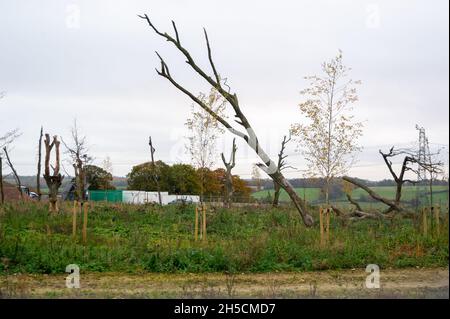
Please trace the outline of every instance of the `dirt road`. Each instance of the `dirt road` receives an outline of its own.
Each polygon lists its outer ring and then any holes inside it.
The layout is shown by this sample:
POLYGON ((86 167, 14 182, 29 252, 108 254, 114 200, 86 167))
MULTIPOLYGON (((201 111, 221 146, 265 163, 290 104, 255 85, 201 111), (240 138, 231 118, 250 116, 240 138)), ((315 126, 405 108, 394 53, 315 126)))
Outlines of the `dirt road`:
POLYGON ((17 275, 0 276, 0 297, 29 298, 227 298, 231 297, 242 298, 449 298, 449 268, 423 269, 415 269, 382 269, 380 273, 380 288, 366 289, 366 278, 369 274, 362 269, 316 272, 241 274, 160 274, 148 273, 132 275, 120 273, 80 273, 80 288, 66 289, 66 274, 56 275, 17 275))

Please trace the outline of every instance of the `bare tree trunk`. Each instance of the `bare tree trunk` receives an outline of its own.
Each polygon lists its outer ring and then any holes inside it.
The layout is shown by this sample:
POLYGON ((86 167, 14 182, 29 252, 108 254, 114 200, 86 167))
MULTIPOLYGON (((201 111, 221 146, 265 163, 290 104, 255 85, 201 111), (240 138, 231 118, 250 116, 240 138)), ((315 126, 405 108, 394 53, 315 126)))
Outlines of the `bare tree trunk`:
MULTIPOLYGON (((281 148, 279 153, 278 156, 278 161, 277 165, 280 172, 286 168, 287 168, 285 160, 287 156, 287 155, 284 154, 287 143, 291 140, 291 136, 290 135, 288 139, 285 135, 281 144, 281 148)), ((277 207, 279 204, 279 199, 281 188, 279 184, 274 181, 274 196, 272 204, 273 207, 277 207)))
POLYGON ((36 188, 39 202, 41 199, 41 190, 40 185, 41 167, 41 153, 42 145, 43 131, 43 127, 41 126, 39 141, 38 146, 38 163, 37 167, 36 188))
POLYGON ((14 176, 16 181, 17 186, 19 190, 22 201, 24 198, 23 193, 22 186, 20 178, 11 161, 6 147, 3 148, 6 157, 7 163, 13 173, 14 176))
POLYGON ((50 144, 50 138, 49 134, 45 134, 45 139, 44 141, 46 154, 45 155, 45 159, 44 178, 46 182, 49 189, 49 194, 50 212, 58 212, 57 200, 58 190, 62 183, 63 177, 60 173, 60 153, 59 149, 60 143, 57 139, 57 135, 53 137, 53 140, 50 144), (55 165, 53 168, 53 175, 50 174, 50 161, 51 151, 54 146, 55 148, 55 165))
POLYGON ((230 161, 226 162, 225 158, 223 153, 221 153, 222 160, 226 168, 226 179, 225 184, 226 188, 225 193, 225 204, 229 209, 231 206, 231 204, 234 191, 233 186, 233 181, 232 170, 235 166, 235 156, 237 149, 235 142, 235 139, 233 139, 232 153, 231 154, 230 161))
POLYGON ((274 196, 272 206, 274 207, 278 207, 279 203, 279 199, 281 188, 282 187, 278 184, 274 182, 274 196))
POLYGON ((151 156, 152 166, 154 174, 153 173, 154 180, 156 184, 157 188, 159 205, 162 205, 162 201, 159 183, 158 176, 156 169, 157 169, 154 160, 154 155, 155 149, 152 144, 152 140, 150 136, 149 139, 149 144, 151 152, 151 156))
POLYGON ((3 179, 2 164, 3 166, 2 157, 0 153, 0 203, 3 204, 4 204, 4 192, 3 183, 3 179))

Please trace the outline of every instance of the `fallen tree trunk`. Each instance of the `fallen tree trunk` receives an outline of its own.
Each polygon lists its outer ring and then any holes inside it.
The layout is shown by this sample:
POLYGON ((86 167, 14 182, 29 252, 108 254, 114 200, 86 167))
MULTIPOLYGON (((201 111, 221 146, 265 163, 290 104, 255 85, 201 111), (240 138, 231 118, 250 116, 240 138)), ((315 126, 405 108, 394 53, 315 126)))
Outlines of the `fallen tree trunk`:
POLYGON ((353 178, 346 176, 345 175, 342 179, 346 181, 351 183, 356 186, 359 187, 368 193, 372 198, 385 204, 389 207, 388 211, 392 211, 393 210, 398 211, 398 212, 403 210, 403 208, 392 201, 382 197, 368 187, 357 180, 353 178))

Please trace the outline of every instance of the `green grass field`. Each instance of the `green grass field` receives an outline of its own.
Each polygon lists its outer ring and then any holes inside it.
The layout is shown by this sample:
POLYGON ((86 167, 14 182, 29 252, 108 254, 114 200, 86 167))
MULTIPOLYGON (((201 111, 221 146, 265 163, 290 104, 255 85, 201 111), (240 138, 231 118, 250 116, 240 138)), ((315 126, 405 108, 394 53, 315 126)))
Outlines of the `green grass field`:
MULTIPOLYGON (((363 190, 359 188, 352 191, 352 196, 355 200, 360 201, 362 206, 365 207, 371 206, 375 208, 387 207, 381 203, 372 201, 366 201, 371 197, 363 190)), ((297 188, 295 189, 301 198, 305 198, 309 202, 313 203, 320 202, 320 188, 297 188)), ((448 201, 448 186, 433 186, 433 202, 442 205, 447 205, 448 201)), ((387 198, 393 199, 395 195, 395 186, 382 186, 380 187, 370 187, 380 195, 387 198)), ((402 200, 406 201, 410 201, 416 198, 416 187, 412 186, 404 186, 402 194, 402 200)), ((253 198, 262 199, 267 198, 269 192, 273 197, 273 189, 269 189, 253 193, 253 198)), ((280 201, 289 201, 289 198, 286 192, 282 189, 280 196, 280 201)), ((344 204, 348 203, 344 195, 339 198, 332 201, 339 204, 344 204)))
MULTIPOLYGON (((440 234, 436 235, 431 226, 428 236, 423 236, 419 230, 418 221, 401 219, 386 221, 365 221, 345 223, 332 217, 330 244, 324 248, 320 244, 320 233, 317 223, 311 228, 304 227, 295 209, 287 207, 277 209, 254 208, 210 209, 207 216, 208 226, 206 242, 194 241, 194 206, 137 206, 99 203, 89 212, 88 231, 88 240, 86 244, 82 243, 80 230, 82 221, 78 216, 78 230, 76 238, 72 238, 72 221, 70 203, 62 204, 62 212, 55 216, 50 216, 45 205, 33 203, 17 203, 0 206, 0 273, 64 273, 66 265, 77 264, 84 271, 104 272, 111 271, 130 273, 151 272, 175 273, 194 272, 254 272, 297 271, 360 268, 373 263, 384 267, 448 266, 448 225, 443 212, 440 234)), ((310 209, 317 222, 317 210, 310 209)))

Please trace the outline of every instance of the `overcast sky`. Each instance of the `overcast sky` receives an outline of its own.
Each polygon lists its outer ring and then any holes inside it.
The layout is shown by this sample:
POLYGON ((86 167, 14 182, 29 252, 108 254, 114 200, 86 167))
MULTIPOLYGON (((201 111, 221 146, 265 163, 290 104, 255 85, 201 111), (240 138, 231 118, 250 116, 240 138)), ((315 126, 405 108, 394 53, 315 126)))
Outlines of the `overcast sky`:
MULTIPOLYGON (((0 90, 7 94, 0 102, 0 134, 17 127, 23 134, 15 143, 11 155, 21 176, 35 174, 37 142, 40 125, 44 126, 46 132, 68 138, 72 121, 76 118, 81 129, 87 137, 95 163, 100 164, 106 156, 110 156, 116 176, 125 176, 133 166, 149 160, 147 137, 152 135, 156 150, 155 157, 169 163, 189 161, 188 155, 183 154, 186 132, 184 125, 192 102, 153 71, 159 62, 153 51, 158 50, 166 59, 175 78, 194 92, 207 91, 208 87, 187 66, 175 48, 155 34, 137 14, 147 13, 161 30, 172 32, 171 20, 176 20, 182 42, 202 66, 208 67, 202 27, 207 27, 217 67, 239 97, 241 106, 270 155, 276 156, 281 139, 291 124, 302 120, 297 107, 301 99, 299 92, 306 86, 303 76, 319 73, 321 63, 332 58, 340 48, 344 55, 344 63, 352 68, 351 77, 362 81, 359 91, 360 100, 355 106, 355 114, 359 120, 365 121, 364 137, 359 141, 364 148, 350 174, 377 180, 390 177, 378 154, 379 147, 386 149, 391 145, 410 145, 418 139, 415 123, 424 126, 433 148, 443 146, 444 159, 448 162, 449 126, 449 79, 448 0, 420 1, 407 0, 385 1, 239 1, 235 0, 219 1, 208 0, 136 1, 67 1, 61 0, 35 1, 5 0, 0 2, 0 90)), ((258 160, 243 142, 238 144, 236 173, 246 178, 251 176, 251 164, 258 160)), ((291 146, 288 162, 299 169, 305 168, 305 161, 291 146)), ((218 152, 230 150, 232 137, 227 135, 219 141, 218 152)), ((290 170, 287 176, 300 177, 301 173, 290 170)))

